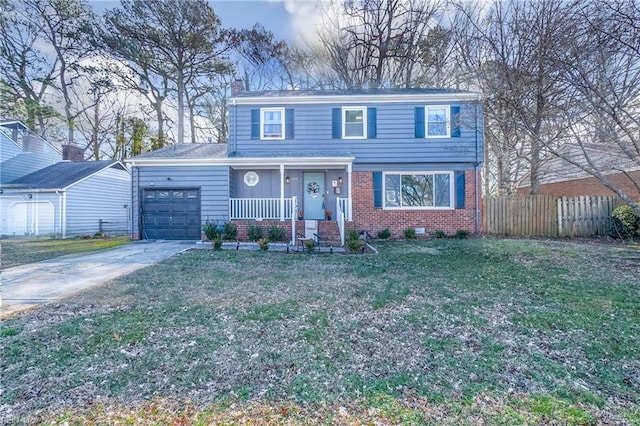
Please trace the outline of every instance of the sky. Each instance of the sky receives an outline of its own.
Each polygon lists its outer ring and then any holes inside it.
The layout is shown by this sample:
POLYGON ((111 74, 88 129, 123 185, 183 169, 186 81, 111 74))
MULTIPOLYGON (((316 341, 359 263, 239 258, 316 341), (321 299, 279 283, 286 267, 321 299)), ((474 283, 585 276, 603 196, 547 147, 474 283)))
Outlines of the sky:
MULTIPOLYGON (((224 27, 240 29, 251 28, 258 23, 274 33, 277 39, 283 39, 289 42, 300 42, 313 36, 320 23, 318 8, 323 0, 209 0, 215 12, 220 18, 224 27)), ((101 13, 106 9, 116 8, 120 5, 117 0, 88 0, 97 13, 101 13)))

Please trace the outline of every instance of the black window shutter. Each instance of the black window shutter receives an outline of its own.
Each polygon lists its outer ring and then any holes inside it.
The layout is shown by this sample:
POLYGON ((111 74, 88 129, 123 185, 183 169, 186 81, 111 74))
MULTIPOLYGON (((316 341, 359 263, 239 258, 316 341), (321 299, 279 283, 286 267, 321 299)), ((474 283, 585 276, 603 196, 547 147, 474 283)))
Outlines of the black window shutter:
POLYGON ((382 201, 382 182, 383 184, 382 176, 383 178, 382 172, 373 172, 373 188, 374 208, 383 208, 382 201))
POLYGON ((258 109, 252 109, 251 112, 251 138, 254 139, 259 139, 260 137, 260 110, 258 109))
POLYGON ((425 107, 415 107, 415 138, 425 138, 425 107))
POLYGON ((465 208, 465 171, 455 171, 455 209, 461 209, 465 208))
POLYGON ((452 106, 450 112, 451 129, 450 134, 451 137, 461 137, 460 124, 460 106, 452 106))
POLYGON ((342 112, 341 108, 332 108, 332 139, 342 139, 342 112))
POLYGON ((377 137, 377 112, 376 108, 367 108, 367 119, 368 123, 367 134, 367 138, 373 139, 377 137))
POLYGON ((294 139, 294 110, 291 108, 287 108, 285 111, 285 139, 294 139))

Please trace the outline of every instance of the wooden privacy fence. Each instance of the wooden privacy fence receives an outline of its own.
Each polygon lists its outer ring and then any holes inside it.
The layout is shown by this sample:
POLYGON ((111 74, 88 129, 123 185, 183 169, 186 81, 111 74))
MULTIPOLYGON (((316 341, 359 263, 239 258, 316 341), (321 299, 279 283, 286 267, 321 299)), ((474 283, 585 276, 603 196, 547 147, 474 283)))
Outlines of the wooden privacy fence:
POLYGON ((516 236, 537 236, 546 237, 607 235, 611 228, 611 216, 614 209, 622 204, 620 199, 616 197, 590 196, 568 197, 557 197, 545 195, 528 195, 524 196, 501 196, 485 197, 483 201, 483 231, 488 234, 516 236))

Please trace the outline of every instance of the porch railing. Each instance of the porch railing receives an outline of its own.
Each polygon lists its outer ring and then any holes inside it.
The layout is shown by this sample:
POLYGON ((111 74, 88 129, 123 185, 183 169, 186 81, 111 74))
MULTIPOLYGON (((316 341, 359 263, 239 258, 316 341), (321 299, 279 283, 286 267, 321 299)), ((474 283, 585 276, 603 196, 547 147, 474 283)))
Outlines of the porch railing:
POLYGON ((351 210, 351 198, 342 198, 338 197, 336 200, 337 208, 336 206, 336 211, 337 211, 341 210, 344 214, 345 218, 348 222, 352 220, 351 210))
POLYGON ((293 211, 294 210, 292 198, 231 198, 229 201, 229 216, 230 220, 240 220, 244 219, 253 220, 259 219, 266 220, 283 220, 290 219, 294 216, 293 211))

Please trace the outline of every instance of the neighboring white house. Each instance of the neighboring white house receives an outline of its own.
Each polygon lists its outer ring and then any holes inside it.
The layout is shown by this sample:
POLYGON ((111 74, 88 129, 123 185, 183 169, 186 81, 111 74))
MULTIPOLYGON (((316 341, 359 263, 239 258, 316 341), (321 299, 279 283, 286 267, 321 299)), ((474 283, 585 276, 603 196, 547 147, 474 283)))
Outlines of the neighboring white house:
POLYGON ((120 161, 62 161, 11 181, 0 185, 0 235, 9 236, 21 236, 25 235, 44 236, 48 235, 64 237, 83 235, 92 235, 100 231, 110 234, 126 234, 130 228, 131 173, 120 161))

